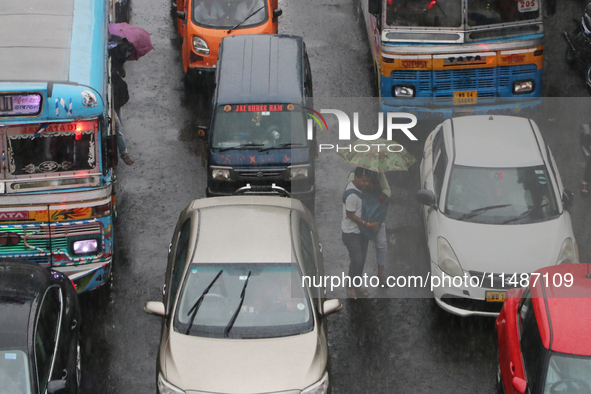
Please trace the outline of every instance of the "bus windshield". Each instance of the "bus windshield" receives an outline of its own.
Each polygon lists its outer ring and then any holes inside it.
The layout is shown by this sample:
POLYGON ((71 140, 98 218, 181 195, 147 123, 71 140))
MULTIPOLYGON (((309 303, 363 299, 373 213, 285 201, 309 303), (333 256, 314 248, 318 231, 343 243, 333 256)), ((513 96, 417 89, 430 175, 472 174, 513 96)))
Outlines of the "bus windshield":
POLYGON ((462 9, 465 1, 467 5, 467 13, 466 18, 468 26, 473 27, 527 21, 538 19, 540 15, 539 0, 391 0, 387 2, 386 24, 390 26, 437 27, 462 27, 462 9))

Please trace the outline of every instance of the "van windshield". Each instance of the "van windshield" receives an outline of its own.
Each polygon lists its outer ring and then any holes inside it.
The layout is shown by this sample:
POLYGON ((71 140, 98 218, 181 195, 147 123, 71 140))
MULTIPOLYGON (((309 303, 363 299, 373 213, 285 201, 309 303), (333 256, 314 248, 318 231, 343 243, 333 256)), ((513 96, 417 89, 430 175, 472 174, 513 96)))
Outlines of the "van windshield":
POLYGON ((245 146, 260 149, 287 148, 307 147, 305 126, 306 122, 305 116, 299 107, 289 104, 245 104, 243 105, 224 105, 217 108, 212 129, 212 147, 222 149, 245 146))
POLYGON ((193 5, 193 21, 198 25, 216 28, 228 28, 232 27, 246 19, 249 15, 253 15, 249 19, 243 22, 238 28, 244 28, 258 25, 264 22, 267 18, 268 13, 266 0, 194 0, 193 5))

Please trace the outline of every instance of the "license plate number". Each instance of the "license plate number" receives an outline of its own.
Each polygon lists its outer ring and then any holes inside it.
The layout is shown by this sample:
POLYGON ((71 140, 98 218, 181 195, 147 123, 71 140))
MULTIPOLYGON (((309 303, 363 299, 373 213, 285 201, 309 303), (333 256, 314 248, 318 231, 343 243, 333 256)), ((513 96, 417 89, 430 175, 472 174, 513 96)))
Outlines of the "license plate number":
POLYGON ((476 104, 477 102, 477 95, 478 97, 477 91, 462 91, 460 92, 454 92, 453 95, 453 101, 454 105, 459 105, 476 104))
POLYGON ((506 298, 506 292, 502 291, 487 291, 486 294, 486 301, 489 302, 504 302, 506 298))

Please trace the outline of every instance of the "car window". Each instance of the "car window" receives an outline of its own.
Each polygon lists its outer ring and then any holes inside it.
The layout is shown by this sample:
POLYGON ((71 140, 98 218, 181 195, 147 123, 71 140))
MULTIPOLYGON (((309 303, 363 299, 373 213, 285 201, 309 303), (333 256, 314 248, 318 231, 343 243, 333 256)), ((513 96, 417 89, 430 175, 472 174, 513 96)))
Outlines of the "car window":
POLYGON ((58 287, 52 287, 47 290, 42 302, 39 312, 35 330, 35 356, 40 392, 44 392, 50 378, 57 342, 57 338, 62 306, 61 293, 58 287))
POLYGON ((179 232, 175 256, 171 276, 171 280, 169 298, 169 307, 174 300, 180 284, 186 263, 189 244, 191 225, 191 219, 187 219, 183 224, 179 232))
POLYGON ((541 338, 533 306, 531 295, 528 293, 524 298, 518 313, 519 328, 520 336, 520 347, 527 381, 533 384, 538 381, 542 371, 545 355, 544 347, 541 338))
POLYGON ((318 272, 315 259, 315 252, 313 240, 310 228, 304 219, 300 219, 299 224, 299 231, 301 246, 301 252, 305 274, 311 276, 315 276, 318 272))
POLYGON ((192 14, 194 23, 198 25, 217 28, 232 27, 243 21, 238 28, 243 28, 255 26, 264 23, 268 18, 268 9, 266 0, 234 0, 230 1, 214 0, 193 0, 193 12, 192 14))
POLYGON ((454 165, 451 170, 445 203, 445 212, 454 219, 491 224, 519 224, 540 222, 552 219, 559 215, 559 209, 552 180, 545 166, 540 166, 509 168, 488 168, 454 165))
POLYGON ((591 357, 566 355, 566 354, 552 353, 549 360, 543 391, 544 394, 571 393, 587 393, 591 392, 591 361, 591 357))
POLYGON ((176 310, 173 326, 176 332, 197 336, 225 338, 268 338, 295 335, 311 331, 314 323, 311 311, 311 303, 302 284, 302 274, 290 264, 246 263, 203 264, 195 263, 190 266, 183 285, 176 310))
POLYGON ((433 172, 434 191, 436 196, 439 202, 441 197, 441 193, 446 170, 448 162, 447 154, 444 148, 439 150, 436 159, 435 166, 433 172))
POLYGON ((0 350, 0 389, 3 393, 26 394, 31 394, 29 368, 29 363, 27 355, 23 350, 0 350))

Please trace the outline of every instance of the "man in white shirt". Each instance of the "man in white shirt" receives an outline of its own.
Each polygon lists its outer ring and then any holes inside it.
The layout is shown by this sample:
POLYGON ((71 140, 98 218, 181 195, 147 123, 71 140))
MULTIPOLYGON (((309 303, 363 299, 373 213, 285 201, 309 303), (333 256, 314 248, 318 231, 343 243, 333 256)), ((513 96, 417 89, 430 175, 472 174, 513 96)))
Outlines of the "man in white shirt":
POLYGON ((354 286, 354 277, 362 277, 368 245, 368 239, 362 235, 359 226, 363 226, 377 232, 381 225, 377 222, 368 222, 361 219, 363 202, 361 197, 356 194, 361 193, 369 187, 371 179, 370 176, 370 171, 360 167, 356 167, 354 174, 354 179, 345 187, 345 192, 350 189, 354 189, 357 193, 352 193, 347 196, 343 204, 342 236, 343 242, 349 251, 350 263, 348 275, 352 282, 352 286, 347 289, 347 295, 353 298, 360 296, 367 297, 370 293, 361 286, 354 286))

